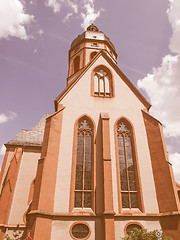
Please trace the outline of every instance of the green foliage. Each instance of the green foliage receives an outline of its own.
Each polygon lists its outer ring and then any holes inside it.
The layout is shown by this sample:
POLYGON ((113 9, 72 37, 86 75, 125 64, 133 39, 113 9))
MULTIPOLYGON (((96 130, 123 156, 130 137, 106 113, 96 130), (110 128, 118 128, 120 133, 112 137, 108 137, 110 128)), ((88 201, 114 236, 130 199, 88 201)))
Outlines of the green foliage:
POLYGON ((173 240, 169 237, 167 237, 163 232, 161 236, 162 237, 158 237, 156 234, 157 230, 151 231, 149 232, 145 229, 141 229, 133 228, 130 233, 130 234, 123 238, 123 240, 173 240))

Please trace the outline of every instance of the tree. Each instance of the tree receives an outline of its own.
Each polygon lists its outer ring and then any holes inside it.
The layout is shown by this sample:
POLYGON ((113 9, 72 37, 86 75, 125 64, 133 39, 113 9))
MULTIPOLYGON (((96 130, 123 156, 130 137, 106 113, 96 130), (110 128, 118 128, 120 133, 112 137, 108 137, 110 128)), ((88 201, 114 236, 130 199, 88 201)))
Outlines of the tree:
POLYGON ((157 232, 160 232, 156 230, 148 232, 146 229, 142 229, 141 227, 141 229, 133 228, 127 236, 122 239, 123 240, 173 240, 169 237, 168 237, 163 233, 162 232, 161 236, 158 236, 157 232))

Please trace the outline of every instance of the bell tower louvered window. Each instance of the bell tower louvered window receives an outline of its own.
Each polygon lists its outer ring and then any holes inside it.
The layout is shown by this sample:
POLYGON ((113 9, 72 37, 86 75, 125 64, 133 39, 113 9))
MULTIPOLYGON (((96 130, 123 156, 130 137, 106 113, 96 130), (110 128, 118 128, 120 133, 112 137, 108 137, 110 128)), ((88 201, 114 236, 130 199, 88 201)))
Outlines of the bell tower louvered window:
POLYGON ((120 177, 119 182, 120 180, 121 196, 122 208, 126 208, 130 209, 134 208, 138 208, 138 197, 136 176, 135 167, 135 160, 133 148, 133 143, 132 128, 130 124, 123 119, 118 122, 117 127, 117 135, 118 153, 119 175, 120 177))
POLYGON ((91 53, 90 56, 90 60, 95 57, 95 55, 98 53, 95 51, 91 53))
POLYGON ((79 71, 80 67, 80 57, 78 56, 76 57, 75 58, 73 64, 73 73, 75 73, 79 71))
POLYGON ((77 132, 77 143, 76 164, 76 172, 75 181, 74 202, 74 207, 77 208, 91 208, 92 204, 91 202, 92 200, 92 160, 93 156, 92 152, 93 134, 93 127, 91 123, 87 118, 84 118, 79 121, 77 132))

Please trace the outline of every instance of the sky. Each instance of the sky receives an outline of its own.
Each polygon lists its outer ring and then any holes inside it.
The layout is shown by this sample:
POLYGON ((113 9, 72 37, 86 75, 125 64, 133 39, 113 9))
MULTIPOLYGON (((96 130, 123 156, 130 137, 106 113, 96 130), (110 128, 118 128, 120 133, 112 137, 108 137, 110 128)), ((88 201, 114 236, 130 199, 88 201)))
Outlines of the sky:
POLYGON ((118 56, 118 66, 152 105, 150 113, 162 123, 170 161, 173 167, 176 181, 180 183, 180 100, 180 0, 174 0, 86 0, 0 0, 0 116, 0 167, 2 163, 5 150, 4 144, 8 142, 22 129, 32 129, 45 113, 54 113, 54 100, 66 86, 66 82, 68 70, 68 53, 71 42, 89 26, 92 22, 110 38, 116 49, 118 56))

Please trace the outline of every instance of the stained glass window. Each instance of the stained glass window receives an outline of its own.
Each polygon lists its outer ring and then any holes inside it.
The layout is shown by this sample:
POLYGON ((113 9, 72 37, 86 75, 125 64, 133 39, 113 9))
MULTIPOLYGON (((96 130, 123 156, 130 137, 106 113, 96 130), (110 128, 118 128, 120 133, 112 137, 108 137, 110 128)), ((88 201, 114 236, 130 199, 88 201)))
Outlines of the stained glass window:
POLYGON ((92 188, 92 135, 92 128, 90 122, 86 119, 84 119, 79 122, 77 136, 77 146, 76 165, 76 169, 75 190, 75 194, 74 207, 81 208, 91 208, 92 188))
POLYGON ((106 96, 106 97, 110 96, 110 79, 108 73, 104 70, 101 69, 97 71, 96 72, 94 76, 94 95, 97 96, 106 96))
POLYGON ((131 129, 128 124, 127 125, 125 121, 120 121, 117 126, 117 130, 118 150, 118 155, 120 174, 121 192, 122 208, 138 208, 137 188, 135 176, 135 169, 133 156, 132 145, 132 133, 131 129))
POLYGON ((72 228, 72 233, 73 237, 77 238, 78 239, 82 239, 86 238, 89 234, 89 229, 87 225, 80 223, 75 224, 72 228))

